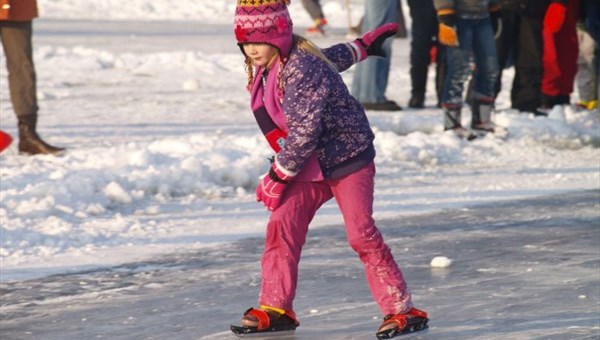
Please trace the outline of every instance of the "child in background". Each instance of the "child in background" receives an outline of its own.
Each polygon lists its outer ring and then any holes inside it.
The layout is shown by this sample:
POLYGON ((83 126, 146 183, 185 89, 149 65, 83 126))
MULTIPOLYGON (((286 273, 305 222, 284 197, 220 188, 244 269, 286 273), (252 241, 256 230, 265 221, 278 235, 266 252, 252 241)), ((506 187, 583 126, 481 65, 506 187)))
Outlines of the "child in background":
POLYGON ((306 238, 309 225, 319 207, 334 197, 344 217, 349 242, 363 263, 371 291, 385 318, 377 333, 378 338, 384 339, 427 328, 427 313, 413 307, 410 293, 402 274, 372 217, 375 167, 374 136, 364 111, 359 102, 351 96, 339 73, 369 56, 382 56, 382 43, 397 32, 398 26, 394 23, 382 26, 347 44, 339 44, 323 50, 304 38, 293 34, 292 23, 285 0, 267 0, 260 3, 250 0, 238 0, 235 17, 235 37, 246 59, 251 106, 259 127, 276 154, 269 170, 257 187, 256 196, 271 212, 266 232, 265 247, 262 259, 262 277, 259 307, 246 310, 239 326, 232 325, 231 330, 237 334, 262 333, 294 330, 299 324, 293 309, 301 250, 306 238))
POLYGON ((434 5, 438 14, 439 26, 439 42, 447 47, 447 73, 442 96, 442 106, 444 114, 444 129, 454 131, 460 138, 472 139, 476 137, 473 132, 463 127, 461 121, 464 85, 470 74, 469 62, 472 55, 474 60, 476 69, 470 101, 472 113, 471 129, 477 133, 498 132, 499 128, 492 121, 492 114, 495 97, 495 85, 499 72, 498 61, 494 39, 494 28, 493 23, 497 21, 500 10, 498 0, 480 1, 458 0, 434 0, 434 5))

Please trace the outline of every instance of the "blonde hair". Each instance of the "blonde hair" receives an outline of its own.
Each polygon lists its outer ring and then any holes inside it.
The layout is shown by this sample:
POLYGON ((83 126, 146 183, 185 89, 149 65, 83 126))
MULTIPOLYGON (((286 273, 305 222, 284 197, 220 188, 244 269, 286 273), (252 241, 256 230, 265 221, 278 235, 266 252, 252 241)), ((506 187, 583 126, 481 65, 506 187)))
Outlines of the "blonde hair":
MULTIPOLYGON (((293 46, 297 46, 300 51, 312 54, 313 55, 326 62, 332 68, 337 71, 337 66, 332 61, 328 59, 318 46, 308 39, 299 35, 293 34, 293 46)), ((254 80, 254 69, 252 59, 246 56, 245 63, 245 67, 248 79, 247 87, 248 91, 251 91, 254 80)), ((278 76, 279 88, 281 91, 281 95, 283 92, 283 86, 281 76, 281 74, 283 67, 287 61, 287 57, 281 61, 279 65, 278 76)), ((277 56, 279 56, 279 49, 267 64, 267 70, 271 67, 277 56)))

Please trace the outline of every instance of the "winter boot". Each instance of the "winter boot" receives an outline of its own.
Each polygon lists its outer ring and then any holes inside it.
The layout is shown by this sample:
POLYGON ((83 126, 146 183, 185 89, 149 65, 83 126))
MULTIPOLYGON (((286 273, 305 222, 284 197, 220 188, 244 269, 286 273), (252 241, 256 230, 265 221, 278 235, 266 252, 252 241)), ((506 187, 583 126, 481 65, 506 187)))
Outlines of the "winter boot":
POLYGON ((408 103, 408 107, 411 108, 419 109, 424 108, 425 97, 424 94, 420 93, 413 93, 408 103))
POLYGON ((537 116, 547 116, 555 105, 559 105, 560 101, 559 96, 555 96, 543 94, 541 96, 541 104, 534 113, 537 116))
POLYGON ((41 139, 36 132, 37 116, 36 114, 31 114, 18 117, 18 122, 19 138, 18 149, 21 154, 35 155, 36 154, 47 154, 58 155, 62 154, 65 150, 64 148, 56 147, 48 144, 41 139))
POLYGON ((492 133, 500 137, 506 136, 507 132, 506 128, 496 125, 492 120, 492 115, 493 107, 491 103, 486 103, 479 101, 474 101, 471 107, 472 111, 472 116, 471 127, 474 132, 480 135, 488 133, 492 133))
POLYGON ((444 131, 450 130, 454 132, 457 137, 465 139, 471 140, 477 137, 470 131, 462 126, 461 121, 461 107, 443 107, 444 117, 444 131))

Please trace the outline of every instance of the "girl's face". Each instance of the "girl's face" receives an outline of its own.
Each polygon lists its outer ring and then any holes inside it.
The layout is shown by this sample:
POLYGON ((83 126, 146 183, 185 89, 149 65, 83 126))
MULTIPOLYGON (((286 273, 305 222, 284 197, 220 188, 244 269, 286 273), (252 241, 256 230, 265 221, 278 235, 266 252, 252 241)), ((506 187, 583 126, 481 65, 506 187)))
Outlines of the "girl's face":
POLYGON ((252 59, 254 65, 259 67, 262 66, 267 66, 274 56, 278 51, 277 48, 271 45, 263 43, 247 43, 243 45, 243 49, 245 54, 252 59))

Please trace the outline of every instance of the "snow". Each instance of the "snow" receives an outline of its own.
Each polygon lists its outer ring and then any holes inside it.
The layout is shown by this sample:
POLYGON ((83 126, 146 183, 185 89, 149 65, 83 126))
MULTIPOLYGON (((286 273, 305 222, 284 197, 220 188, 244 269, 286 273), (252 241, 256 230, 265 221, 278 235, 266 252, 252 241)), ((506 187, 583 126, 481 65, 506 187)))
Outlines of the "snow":
MULTIPOLYGON (((271 153, 251 116, 242 60, 230 29, 235 1, 168 1, 132 0, 124 7, 121 1, 39 0, 41 18, 34 22, 34 38, 40 111, 39 132, 50 143, 69 148, 65 157, 18 156, 15 145, 1 156, 0 179, 0 200, 2 281, 20 280, 102 266, 114 266, 170 253, 203 249, 263 234, 268 213, 255 201, 254 190, 258 177, 266 171, 271 153)), ((442 130, 442 118, 433 93, 433 77, 431 73, 426 109, 395 112, 367 112, 376 135, 377 164, 375 219, 390 219, 476 205, 600 188, 600 136, 599 111, 578 111, 571 107, 544 119, 510 110, 509 89, 513 72, 504 72, 504 88, 498 100, 496 122, 510 131, 506 140, 490 136, 467 143, 442 130)), ((396 39, 387 96, 405 106, 410 93, 408 39, 396 39)), ((323 1, 333 35, 314 41, 322 47, 345 40, 346 14, 343 1, 323 1)), ((15 136, 16 126, 3 67, 0 88, 0 128, 15 136)), ((336 206, 332 201, 322 208, 311 227, 320 228, 343 223, 336 206)), ((292 1, 291 13, 299 29, 311 24, 299 1, 292 1)), ((352 1, 354 21, 360 17, 362 1, 352 1)), ((353 68, 342 75, 347 84, 352 82, 353 68)), ((464 112, 464 123, 468 123, 469 109, 464 112)), ((0 63, 6 64, 2 53, 0 63)))
MULTIPOLYGON (((249 112, 240 55, 234 43, 217 54, 186 48, 187 37, 168 37, 180 42, 178 51, 144 51, 120 44, 109 48, 97 43, 86 44, 85 20, 152 20, 159 19, 190 20, 227 25, 231 20, 232 1, 204 3, 202 7, 186 0, 165 10, 151 1, 137 1, 123 8, 115 2, 79 2, 65 1, 39 1, 43 18, 83 20, 84 32, 77 42, 43 31, 66 25, 58 21, 36 20, 35 52, 40 106, 40 133, 51 142, 70 149, 65 158, 16 156, 15 146, 3 156, 1 170, 2 280, 11 280, 13 269, 34 268, 28 275, 95 264, 113 264, 184 247, 194 248, 263 233, 266 214, 254 200, 253 189, 258 177, 265 171, 270 153, 249 112)), ((368 112, 376 135, 378 173, 374 214, 379 219, 495 200, 505 200, 556 192, 597 188, 599 183, 598 160, 598 112, 577 112, 567 107, 564 119, 536 118, 510 110, 506 92, 498 100, 497 123, 508 128, 510 135, 506 140, 489 137, 469 143, 442 131, 439 109, 394 113, 368 112)), ((403 103, 410 92, 408 77, 408 41, 396 39, 388 96, 403 103)), ((8 95, 2 96, 2 129, 15 135, 15 121, 8 95)), ((342 222, 334 204, 329 204, 319 213, 315 226, 342 222)), ((325 2, 333 25, 344 22, 343 10, 336 15, 337 0, 325 2)), ((291 12, 301 18, 306 15, 296 1, 291 12)), ((343 75, 349 85, 353 74, 351 70, 343 75)), ((507 71, 504 84, 509 84, 511 70, 507 71)), ((223 44, 208 37, 204 42, 223 44)), ((2 93, 7 93, 7 84, 2 82, 2 93)), ((91 41, 103 32, 92 32, 91 41)), ((316 41, 325 46, 330 40, 316 41)), ((307 21, 299 18, 298 27, 307 21)), ((429 105, 435 100, 429 93, 429 105)), ((136 38, 129 43, 136 47, 136 38)))
POLYGON ((430 265, 431 267, 436 268, 447 268, 451 265, 452 261, 452 260, 445 256, 436 256, 431 260, 430 265))

